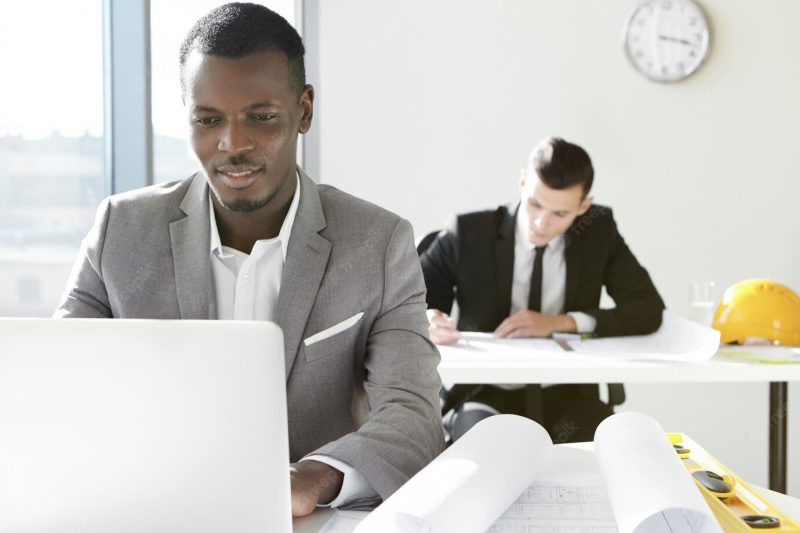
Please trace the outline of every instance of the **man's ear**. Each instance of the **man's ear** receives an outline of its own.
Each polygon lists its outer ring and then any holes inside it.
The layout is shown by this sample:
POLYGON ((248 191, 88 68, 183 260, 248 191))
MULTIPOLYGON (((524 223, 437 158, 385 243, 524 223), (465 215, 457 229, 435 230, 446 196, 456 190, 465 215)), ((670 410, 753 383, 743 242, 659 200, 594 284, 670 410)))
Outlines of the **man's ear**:
POLYGON ((593 202, 593 197, 591 196, 586 196, 588 197, 584 198, 579 207, 578 215, 583 215, 591 206, 593 202))
POLYGON ((526 170, 527 169, 523 168, 520 171, 520 178, 518 183, 520 191, 521 190, 523 190, 525 186, 526 182, 526 170))
POLYGON ((301 114, 299 125, 299 133, 304 134, 309 131, 312 122, 313 114, 314 87, 308 83, 304 88, 300 97, 299 105, 301 114))

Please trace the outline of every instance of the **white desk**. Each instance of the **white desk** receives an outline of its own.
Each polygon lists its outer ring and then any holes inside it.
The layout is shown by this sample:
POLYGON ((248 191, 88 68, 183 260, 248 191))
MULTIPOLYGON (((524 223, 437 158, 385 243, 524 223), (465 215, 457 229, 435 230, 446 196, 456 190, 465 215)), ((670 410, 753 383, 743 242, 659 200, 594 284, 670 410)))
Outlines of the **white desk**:
POLYGON ((497 358, 490 354, 479 355, 446 347, 439 347, 443 357, 438 372, 445 383, 589 383, 624 382, 631 383, 654 382, 668 383, 673 382, 777 382, 800 381, 800 364, 761 364, 734 362, 715 357, 708 361, 700 363, 674 363, 628 360, 610 360, 597 356, 586 356, 580 361, 573 360, 560 362, 555 358, 522 360, 497 358))
POLYGON ((560 361, 556 358, 504 359, 485 352, 472 352, 461 348, 439 347, 442 357, 439 372, 443 382, 464 384, 499 383, 626 383, 755 382, 770 382, 770 404, 766 424, 769 430, 769 488, 781 492, 786 493, 788 381, 800 381, 800 364, 763 364, 729 361, 716 356, 711 360, 700 363, 680 363, 628 360, 612 360, 598 356, 583 356, 580 360, 572 359, 560 361))
POLYGON ((316 533, 322 529, 323 527, 332 516, 335 511, 331 509, 323 509, 319 508, 311 515, 304 517, 293 519, 293 533, 316 533))
MULTIPOLYGON (((562 472, 578 471, 583 472, 595 472, 600 471, 593 450, 593 443, 575 443, 558 445, 550 469, 562 472)), ((334 511, 329 509, 320 509, 311 515, 295 520, 293 529, 294 533, 317 533, 331 517, 334 511)), ((765 489, 756 487, 765 496, 795 520, 800 521, 800 499, 791 497, 765 489)))

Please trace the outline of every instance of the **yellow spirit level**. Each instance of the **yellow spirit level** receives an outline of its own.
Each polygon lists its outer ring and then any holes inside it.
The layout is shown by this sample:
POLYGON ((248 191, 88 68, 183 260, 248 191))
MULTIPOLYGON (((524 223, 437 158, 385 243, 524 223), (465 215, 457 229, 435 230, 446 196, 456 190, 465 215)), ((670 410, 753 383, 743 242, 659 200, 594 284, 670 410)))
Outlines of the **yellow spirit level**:
POLYGON ((791 532, 800 533, 800 525, 780 510, 744 481, 738 478, 733 471, 726 467, 683 433, 667 433, 668 437, 687 470, 692 476, 723 529, 726 533, 751 532, 755 530, 769 529, 775 532, 791 532))

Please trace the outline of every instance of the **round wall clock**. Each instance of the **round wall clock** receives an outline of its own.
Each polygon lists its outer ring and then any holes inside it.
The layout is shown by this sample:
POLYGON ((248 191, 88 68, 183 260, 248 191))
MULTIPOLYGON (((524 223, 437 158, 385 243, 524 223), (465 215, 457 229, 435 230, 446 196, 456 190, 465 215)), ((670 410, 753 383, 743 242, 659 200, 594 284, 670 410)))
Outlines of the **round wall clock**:
POLYGON ((659 82, 675 82, 684 79, 696 71, 703 63, 710 51, 710 31, 708 22, 701 8, 693 0, 641 0, 626 20, 623 36, 623 44, 629 60, 638 71, 649 79, 659 82))

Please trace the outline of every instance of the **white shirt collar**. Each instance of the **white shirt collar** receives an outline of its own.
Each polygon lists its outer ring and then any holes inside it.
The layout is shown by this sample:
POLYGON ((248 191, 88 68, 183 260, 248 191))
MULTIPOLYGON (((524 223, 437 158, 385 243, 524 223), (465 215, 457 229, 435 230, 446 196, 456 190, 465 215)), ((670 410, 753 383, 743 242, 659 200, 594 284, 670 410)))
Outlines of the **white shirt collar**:
MULTIPOLYGON (((299 203, 301 184, 300 185, 299 173, 296 172, 296 188, 288 211, 285 217, 278 235, 275 239, 280 241, 284 262, 286 259, 289 240, 296 216, 299 203)), ((222 247, 215 218, 213 202, 211 198, 211 193, 209 190, 209 209, 210 231, 210 252, 214 253, 217 249, 221 253, 222 247)), ((273 241, 273 239, 262 240, 265 241, 273 241)))
MULTIPOLYGON (((524 212, 525 206, 520 204, 517 211, 515 230, 515 242, 523 247, 527 252, 532 253, 535 247, 528 237, 528 217, 524 212)), ((564 244, 564 235, 562 234, 550 241, 547 245, 547 249, 550 254, 560 251, 564 244)))

